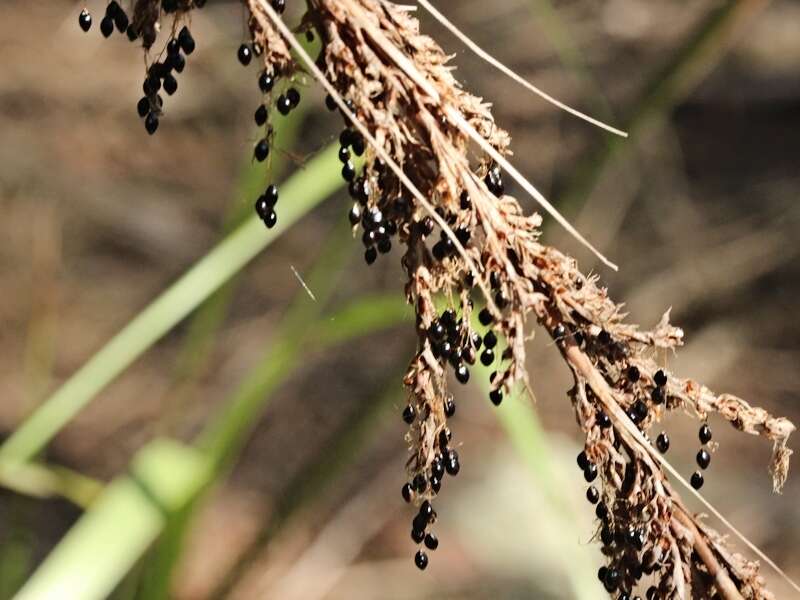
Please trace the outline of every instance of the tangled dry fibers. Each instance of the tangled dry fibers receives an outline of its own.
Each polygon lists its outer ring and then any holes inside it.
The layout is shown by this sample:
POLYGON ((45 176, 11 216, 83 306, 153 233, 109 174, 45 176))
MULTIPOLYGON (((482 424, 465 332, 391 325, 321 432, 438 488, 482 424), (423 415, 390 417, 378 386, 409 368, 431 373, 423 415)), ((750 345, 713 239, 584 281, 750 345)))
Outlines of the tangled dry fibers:
MULTIPOLYGON (((417 350, 403 379, 408 393, 408 483, 403 494, 420 509, 412 524, 412 538, 433 548, 432 530, 437 518, 433 505, 446 473, 456 475, 460 467, 450 423, 455 404, 446 373, 450 365, 463 383, 477 358, 492 368, 492 400, 497 403, 517 386, 529 387, 525 362, 526 342, 534 333, 533 321, 552 338, 575 378, 569 394, 586 445, 579 459, 587 481, 599 481, 597 535, 608 563, 599 573, 608 592, 629 598, 648 585, 647 598, 771 598, 756 563, 733 551, 722 537, 685 506, 671 482, 685 482, 653 447, 647 434, 668 412, 679 410, 704 423, 716 413, 740 431, 769 439, 774 447, 770 467, 775 491, 780 491, 786 479, 791 451, 786 445, 794 424, 729 394, 717 394, 702 385, 664 371, 656 359, 683 344, 683 331, 669 323, 668 312, 650 331, 626 322, 623 310, 594 277, 582 274, 573 258, 540 241, 541 216, 524 214, 517 200, 503 192, 503 172, 513 177, 546 211, 588 245, 510 163, 510 136, 494 122, 488 104, 459 86, 450 59, 433 39, 421 33, 412 9, 383 0, 308 0, 296 32, 311 32, 322 44, 316 60, 310 59, 280 17, 282 1, 245 0, 252 40, 265 69, 279 81, 311 75, 322 84, 341 113, 351 140, 360 133, 367 144, 364 170, 349 186, 363 220, 354 219, 354 231, 363 227, 368 256, 376 227, 396 236, 404 250, 401 263, 407 277, 405 296, 416 312, 417 350), (476 302, 484 303, 476 320, 476 302)), ((198 1, 182 0, 167 12, 158 0, 136 0, 133 25, 141 32, 158 32, 163 11, 173 15, 172 35, 190 19, 198 1)), ((429 558, 421 549, 416 564, 424 569, 429 558)), ((704 449, 715 450, 706 438, 704 449)))

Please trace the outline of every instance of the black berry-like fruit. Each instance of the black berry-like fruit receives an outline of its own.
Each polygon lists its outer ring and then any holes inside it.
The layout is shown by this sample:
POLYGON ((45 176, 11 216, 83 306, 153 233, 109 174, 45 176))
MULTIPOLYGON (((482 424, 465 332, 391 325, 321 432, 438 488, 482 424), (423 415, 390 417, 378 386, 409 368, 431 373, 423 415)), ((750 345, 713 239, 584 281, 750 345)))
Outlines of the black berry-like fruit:
POLYGON ((159 120, 155 113, 150 112, 145 119, 145 127, 148 134, 153 135, 158 128, 159 124, 159 120))
POLYGON ((299 92, 296 88, 292 87, 287 90, 286 95, 291 107, 294 108, 298 106, 301 98, 299 92))
POLYGON ((116 0, 112 0, 106 7, 105 15, 113 19, 121 10, 121 8, 119 4, 116 0))
POLYGON ((114 28, 114 21, 112 17, 106 16, 101 21, 100 28, 102 35, 106 38, 110 37, 113 32, 114 28))
POLYGON ((84 32, 88 32, 90 30, 92 23, 92 18, 88 10, 84 9, 79 13, 79 26, 84 32))
POLYGON ((585 451, 581 451, 577 456, 576 460, 577 464, 581 470, 585 470, 589 464, 589 461, 585 451))
POLYGON ((352 145, 353 152, 358 156, 360 156, 364 153, 365 149, 365 143, 364 138, 360 135, 356 135, 353 140, 352 145))
POLYGON ((264 195, 267 200, 270 204, 270 206, 276 206, 279 196, 279 194, 277 186, 271 183, 267 188, 264 195))
POLYGON ((257 161, 262 162, 266 159, 269 153, 269 147, 268 143, 266 139, 262 139, 254 146, 254 157, 257 161))
POLYGON ((280 114, 284 116, 288 115, 292 108, 292 104, 286 95, 281 94, 276 101, 276 107, 280 114))
POLYGON ((416 415, 416 411, 412 404, 407 405, 402 414, 403 419, 408 425, 414 422, 416 415))
POLYGON ((402 486, 401 491, 401 495, 405 502, 410 503, 412 496, 412 491, 411 486, 408 482, 402 486))
POLYGON ((663 454, 668 451, 670 446, 670 442, 669 438, 665 432, 661 432, 657 437, 656 441, 656 445, 659 451, 663 454))
POLYGON ((608 509, 604 503, 598 503, 595 509, 595 513, 598 519, 605 521, 608 517, 608 509))
POLYGON ((700 428, 698 434, 699 439, 702 444, 707 444, 712 438, 712 434, 710 429, 708 425, 704 423, 700 428))
POLYGON ((271 4, 273 9, 279 14, 283 13, 286 7, 286 0, 272 0, 271 4))
POLYGON ((412 482, 412 488, 418 493, 422 493, 426 490, 427 486, 427 482, 423 474, 417 474, 414 478, 412 482))
POLYGON ((596 504, 599 500, 599 491, 593 486, 589 486, 591 487, 587 488, 586 495, 587 500, 592 504, 596 504))
POLYGON ((695 490, 699 490, 703 486, 704 480, 703 475, 699 471, 695 471, 692 475, 690 481, 691 485, 695 490))
POLYGON ((425 531, 420 529, 412 528, 411 535, 412 540, 417 544, 421 543, 425 537, 425 531))
POLYGON ((639 369, 635 366, 630 366, 627 370, 626 374, 629 381, 633 383, 637 382, 640 377, 640 373, 639 369))
POLYGON ((240 63, 244 66, 249 65, 252 59, 252 52, 250 47, 246 44, 241 44, 237 52, 237 56, 240 63))
POLYGON ((586 482, 590 483, 596 479, 598 472, 596 465, 590 463, 584 471, 584 478, 586 482))
POLYGON ((501 389, 499 389, 490 391, 489 396, 490 400, 495 406, 499 406, 503 399, 503 394, 501 389))
POLYGON ((366 249, 364 256, 366 263, 369 265, 373 264, 377 258, 378 255, 376 247, 370 247, 366 249))
POLYGON ((425 545, 428 549, 433 551, 437 549, 439 544, 438 538, 432 533, 428 533, 425 537, 424 541, 425 545))
POLYGON ((343 163, 347 163, 350 159, 350 154, 349 150, 345 147, 341 147, 338 154, 339 160, 343 163))
POLYGON ((493 317, 491 313, 488 308, 483 308, 479 314, 479 322, 485 326, 489 326, 493 321, 493 317))
POLYGON ((338 106, 334 98, 329 94, 327 94, 325 100, 325 104, 328 110, 331 111, 337 110, 338 106))
POLYGON ((415 558, 415 564, 420 570, 424 570, 427 568, 429 559, 426 553, 420 550, 416 553, 415 558))
POLYGON ((150 100, 146 97, 142 97, 137 104, 137 111, 138 115, 142 118, 146 117, 150 110, 150 100))
POLYGON ((260 219, 264 220, 272 209, 272 205, 268 201, 265 195, 263 193, 256 201, 255 206, 255 210, 257 215, 260 219))
POLYGON ((615 590, 618 586, 621 578, 621 574, 617 569, 613 568, 609 568, 606 573, 603 583, 607 591, 611 592, 615 590))
POLYGON ((448 398, 444 403, 444 412, 447 417, 453 417, 456 411, 456 404, 452 398, 448 398))
POLYGON ((605 429, 610 427, 612 423, 610 418, 608 414, 603 411, 599 411, 597 414, 596 419, 598 426, 605 429))
POLYGON ((431 504, 427 499, 421 505, 419 511, 419 515, 423 517, 426 521, 430 521, 433 514, 433 508, 431 504))
POLYGON ((658 370, 653 377, 655 385, 661 387, 665 386, 667 382, 667 376, 663 370, 658 370))
POLYGON ((632 408, 633 412, 636 417, 636 422, 640 422, 645 420, 648 415, 648 408, 645 402, 641 400, 637 400, 634 404, 632 408))
POLYGON ((268 113, 266 107, 262 103, 256 110, 254 116, 255 123, 259 126, 263 126, 266 122, 268 117, 268 113))
POLYGON ((651 393, 651 398, 654 404, 659 405, 664 403, 666 396, 665 389, 662 387, 654 387, 651 393))
POLYGON ((463 363, 456 368, 455 374, 456 378, 460 383, 465 384, 469 381, 470 374, 468 369, 463 363))
POLYGON ((707 469, 710 464, 711 456, 709 452, 703 447, 696 455, 696 461, 698 465, 701 469, 707 469))
POLYGON ((121 8, 114 17, 114 22, 119 32, 124 34, 130 23, 127 15, 121 8))
POLYGON ((361 219, 361 208, 358 203, 354 203, 351 209, 348 214, 348 218, 350 222, 353 226, 357 225, 361 219))

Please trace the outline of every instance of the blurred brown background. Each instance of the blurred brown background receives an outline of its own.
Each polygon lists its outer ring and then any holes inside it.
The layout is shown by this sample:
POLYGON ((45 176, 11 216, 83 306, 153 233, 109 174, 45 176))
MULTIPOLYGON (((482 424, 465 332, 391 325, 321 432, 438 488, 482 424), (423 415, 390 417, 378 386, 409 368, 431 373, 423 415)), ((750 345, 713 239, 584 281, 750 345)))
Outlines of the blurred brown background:
MULTIPOLYGON (((577 255, 586 270, 595 269, 630 310, 631 320, 650 326, 667 307, 686 332, 687 346, 669 363, 676 371, 800 421, 800 321, 797 317, 800 161, 800 4, 792 1, 737 2, 731 28, 696 39, 698 27, 727 2, 636 1, 440 0, 436 5, 485 49, 558 98, 636 132, 632 139, 608 150, 609 136, 545 104, 475 58, 424 13, 422 25, 453 53, 464 85, 494 103, 497 120, 514 136, 515 164, 621 267, 619 274, 603 268, 554 226, 547 229, 546 239, 577 255)), ((104 2, 88 2, 96 21, 89 35, 77 29, 78 2, 3 0, 0 11, 0 436, 5 437, 41 400, 220 238, 226 215, 254 199, 237 195, 236 184, 256 135, 251 116, 259 99, 254 70, 244 71, 234 57, 242 36, 242 7, 210 0, 192 24, 198 45, 155 137, 147 136, 135 112, 143 71, 141 51, 119 36, 103 41, 97 27, 104 2)), ((408 326, 311 359, 273 401, 228 481, 213 493, 192 530, 192 544, 175 587, 175 598, 572 598, 564 577, 571 559, 585 550, 598 565, 580 473, 573 464, 580 443, 565 392, 571 381, 555 350, 534 340, 529 363, 540 417, 550 435, 555 470, 573 506, 579 539, 566 535, 547 511, 537 479, 516 455, 477 387, 461 390, 456 435, 462 445, 462 474, 448 485, 440 501, 439 548, 424 575, 415 570, 407 528, 411 514, 400 498, 405 450, 400 373, 409 358, 414 336, 408 326), (348 422, 391 385, 398 398, 362 438, 354 461, 273 535, 262 535, 288 491, 298 489, 348 422)), ((335 197, 302 221, 246 269, 207 365, 189 381, 181 380, 178 356, 186 337, 183 327, 168 336, 95 400, 50 446, 48 459, 106 481, 123 470, 134 451, 158 433, 190 439, 261 353, 299 285, 289 266, 303 273, 315 261, 320 239, 345 219, 347 201, 335 197)), ((800 578, 800 479, 792 472, 783 496, 774 496, 767 471, 769 445, 712 421, 719 448, 702 491, 715 505, 796 579, 800 578)), ((0 490, 0 546, 20 537, 33 543, 32 567, 42 559, 80 514, 65 501, 35 501, 0 490)), ((336 293, 345 299, 376 288, 402 293, 398 252, 368 270, 354 242, 353 257, 336 293)), ((303 97, 310 104, 296 157, 311 153, 334 139, 339 123, 322 108, 321 94, 310 86, 303 97)), ((696 448, 696 424, 675 415, 664 424, 673 440, 672 461, 688 476, 696 448)), ((763 571, 780 599, 793 595, 767 568, 763 571)))

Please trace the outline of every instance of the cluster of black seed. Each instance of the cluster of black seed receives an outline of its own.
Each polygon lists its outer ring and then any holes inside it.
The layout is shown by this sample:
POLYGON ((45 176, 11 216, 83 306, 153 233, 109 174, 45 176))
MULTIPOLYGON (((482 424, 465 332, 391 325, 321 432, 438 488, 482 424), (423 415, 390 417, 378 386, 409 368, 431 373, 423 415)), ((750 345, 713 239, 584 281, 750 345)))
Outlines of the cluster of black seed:
MULTIPOLYGON (((417 498, 423 498, 427 495, 434 496, 439 493, 445 474, 456 476, 460 470, 459 456, 456 450, 449 447, 453 435, 447 427, 440 431, 436 442, 438 450, 427 472, 415 475, 411 482, 404 484, 401 491, 403 499, 409 504, 417 498)), ((412 520, 411 538, 417 544, 424 544, 425 548, 432 551, 437 549, 439 544, 438 537, 430 530, 437 518, 437 514, 430 501, 427 497, 420 505, 418 513, 412 520)), ((429 559, 426 551, 420 548, 416 553, 414 559, 415 565, 423 571, 428 565, 429 559)), ((416 411, 410 403, 403 412, 403 418, 406 423, 412 424, 417 417, 416 411)), ((455 405, 449 397, 445 402, 444 410, 448 417, 455 415, 455 405)))
POLYGON ((476 351, 481 343, 481 337, 476 333, 472 333, 469 328, 464 324, 463 319, 456 320, 456 313, 449 309, 443 312, 441 316, 433 321, 428 330, 428 336, 434 356, 445 364, 449 363, 454 370, 455 376, 460 383, 465 384, 469 381, 470 375, 468 365, 474 365, 476 358, 476 351))
MULTIPOLYGON (((163 61, 156 61, 149 66, 142 87, 144 95, 139 100, 136 107, 139 117, 143 119, 146 131, 151 135, 158 129, 160 117, 163 113, 163 99, 159 92, 163 89, 168 95, 174 94, 179 86, 175 75, 183 72, 186 65, 186 57, 195 50, 196 44, 189 29, 184 25, 176 37, 171 38, 166 47, 166 56, 163 61)), ((102 35, 107 38, 111 36, 115 28, 121 33, 125 33, 131 42, 141 39, 144 47, 149 48, 155 40, 156 28, 150 28, 140 33, 116 0, 112 0, 106 7, 105 15, 101 21, 100 28, 102 35)), ((80 28, 86 33, 91 28, 92 18, 88 10, 84 8, 78 18, 80 28)), ((179 7, 177 1, 163 1, 161 7, 165 14, 176 12, 179 7)), ((194 0, 192 7, 201 8, 206 2, 194 0)))
POLYGON ((267 227, 271 229, 277 222, 277 216, 275 209, 278 199, 278 190, 275 184, 270 184, 266 189, 264 193, 260 195, 255 204, 255 209, 257 214, 267 227))

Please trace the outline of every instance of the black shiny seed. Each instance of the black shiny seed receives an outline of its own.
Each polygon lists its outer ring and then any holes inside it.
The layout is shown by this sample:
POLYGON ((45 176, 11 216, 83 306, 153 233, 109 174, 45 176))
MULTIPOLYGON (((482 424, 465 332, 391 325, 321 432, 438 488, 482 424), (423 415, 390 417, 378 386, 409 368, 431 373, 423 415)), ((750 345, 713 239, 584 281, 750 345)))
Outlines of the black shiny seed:
POLYGON ((586 497, 588 501, 592 504, 596 504, 599 500, 599 492, 594 486, 590 486, 586 491, 586 497))
POLYGON ((427 499, 421 505, 419 511, 419 515, 425 519, 427 523, 431 520, 433 513, 433 508, 431 504, 427 499))
POLYGON ((350 222, 353 226, 357 225, 361 219, 361 209, 359 204, 355 203, 352 207, 348 214, 348 218, 350 222))
POLYGON ((666 385, 667 381, 667 376, 663 370, 658 370, 654 375, 653 379, 656 386, 662 387, 666 385))
POLYGON ((699 471, 695 471, 692 475, 690 481, 691 485, 695 490, 699 490, 703 486, 704 480, 703 475, 699 471))
POLYGON ((365 141, 361 135, 355 134, 351 145, 354 153, 358 156, 362 156, 365 150, 365 141))
POLYGON ((640 377, 640 373, 639 369, 635 366, 630 366, 627 370, 626 374, 629 381, 633 383, 637 382, 640 377))
POLYGON ((463 190, 460 197, 460 206, 462 210, 468 210, 472 207, 472 203, 470 198, 467 192, 463 190))
POLYGON ((637 423, 645 420, 648 414, 648 408, 645 402, 641 400, 637 400, 634 404, 632 408, 634 413, 637 418, 637 423))
POLYGON ((469 381, 470 374, 468 369, 465 364, 460 364, 456 369, 455 374, 456 378, 460 383, 465 384, 469 381))
POLYGON ((173 95, 177 91, 178 85, 177 81, 173 75, 167 74, 163 80, 163 88, 167 93, 169 95, 173 95))
POLYGON ((292 87, 286 91, 286 96, 292 108, 298 107, 301 97, 299 92, 296 88, 292 87))
POLYGON ((502 390, 499 389, 490 391, 489 396, 490 400, 495 406, 499 406, 503 399, 503 394, 502 390))
POLYGON ((366 263, 369 265, 373 264, 377 258, 378 255, 376 247, 370 247, 366 249, 364 256, 366 263))
POLYGON ((291 102, 287 96, 281 94, 276 101, 276 107, 280 114, 284 116, 288 115, 292 108, 291 102))
POLYGON ((410 503, 412 495, 412 490, 410 485, 411 484, 407 483, 402 486, 401 491, 401 495, 405 502, 410 503))
POLYGON ((712 438, 712 434, 710 429, 708 425, 704 423, 699 430, 698 436, 701 443, 705 444, 709 442, 712 438))
POLYGON ((657 437, 656 441, 656 445, 659 451, 663 454, 668 451, 670 446, 670 442, 669 438, 665 432, 661 432, 657 437))
POLYGON ((608 517, 608 509, 604 503, 598 503, 595 509, 595 513, 598 519, 605 521, 608 517))
POLYGON ((479 322, 485 326, 489 326, 493 321, 493 317, 491 313, 488 308, 483 308, 479 313, 479 322))
POLYGON ((696 461, 698 465, 701 469, 707 469, 710 464, 711 458, 710 453, 703 447, 696 455, 696 461))
POLYGON ((426 553, 420 550, 416 553, 415 558, 415 565, 421 570, 425 570, 428 565, 428 557, 426 553))
POLYGON ((263 221, 267 228, 271 229, 277 222, 277 215, 274 210, 270 210, 267 214, 263 221))
POLYGON ((355 167, 351 161, 349 161, 343 165, 341 173, 345 181, 352 181, 355 177, 356 172, 355 167))
POLYGON ((116 0, 112 0, 106 7, 105 15, 109 17, 114 18, 121 10, 120 6, 116 0))
POLYGON ((480 359, 481 363, 487 367, 493 363, 495 359, 495 355, 493 349, 485 349, 481 354, 480 359))
POLYGON ((603 545, 607 546, 611 545, 614 541, 614 536, 610 528, 606 524, 601 530, 601 541, 603 545))
POLYGON ((150 110, 150 100, 146 97, 142 97, 137 104, 137 111, 138 115, 142 118, 146 117, 150 110))
POLYGON ((493 349, 497 344, 497 337, 493 330, 489 330, 485 335, 483 339, 485 346, 489 349, 493 349))
POLYGON ((407 405, 402 414, 403 419, 408 425, 414 422, 416 415, 416 411, 412 404, 407 405))
POLYGON ((249 65, 252 59, 252 52, 250 47, 246 44, 241 44, 237 52, 237 56, 240 63, 244 66, 249 65))
POLYGON ((598 472, 596 465, 590 463, 584 471, 584 479, 590 483, 596 479, 598 472))
POLYGON ((663 387, 654 387, 651 393, 651 398, 654 404, 659 405, 664 404, 666 397, 665 391, 663 387))
POLYGON ((281 14, 283 13, 286 7, 286 0, 271 0, 271 4, 276 13, 281 14))
POLYGON ((427 486, 427 482, 423 474, 417 474, 414 478, 412 482, 412 488, 418 493, 422 493, 426 490, 427 486))
POLYGON ((155 113, 151 112, 147 116, 145 120, 145 127, 148 134, 153 135, 158 128, 159 124, 159 120, 155 113))
POLYGON ((435 319, 431 324, 428 329, 428 333, 430 338, 436 341, 440 341, 444 338, 446 331, 445 327, 439 319, 435 319))
POLYGON ((259 88, 264 94, 268 94, 273 88, 275 83, 275 79, 273 75, 265 70, 260 73, 258 80, 258 84, 259 88))
POLYGON ((443 477, 445 470, 443 460, 441 456, 438 454, 431 464, 431 471, 432 477, 439 479, 443 477))
POLYGON ((254 146, 254 157, 257 161, 262 162, 266 159, 269 153, 269 147, 268 143, 266 139, 262 139, 254 146))
POLYGON ((100 29, 103 36, 107 38, 110 37, 113 32, 114 28, 114 21, 111 17, 107 16, 101 20, 100 29))
POLYGON ((185 67, 186 63, 185 58, 180 54, 170 57, 168 57, 167 61, 169 66, 177 73, 182 73, 185 67))
POLYGON ((441 477, 433 477, 433 475, 430 479, 430 485, 433 492, 438 494, 441 487, 441 477))
POLYGON ((611 592, 615 590, 618 586, 620 581, 620 572, 614 568, 610 568, 606 573, 603 583, 607 591, 611 592))
POLYGON ((180 31, 178 36, 178 40, 181 47, 183 51, 186 55, 190 55, 194 51, 196 46, 195 41, 190 32, 188 28, 185 25, 180 31))
POLYGON ((444 404, 444 410, 445 414, 448 418, 454 416, 456 410, 456 406, 454 401, 452 398, 448 398, 444 404))
POLYGON ((257 216, 263 220, 267 217, 268 213, 272 210, 272 205, 268 201, 265 195, 263 193, 257 200, 255 204, 255 209, 257 216))
POLYGON ((179 54, 181 49, 179 41, 174 38, 168 42, 167 46, 167 50, 168 56, 173 56, 179 54))
POLYGON ((391 241, 388 237, 384 237, 378 241, 377 247, 379 252, 382 254, 386 254, 390 252, 392 246, 391 241))
POLYGON ((598 579, 602 582, 605 578, 608 568, 605 566, 601 566, 598 570, 597 575, 598 579))
POLYGON ((596 414, 596 419, 598 426, 605 429, 611 426, 611 420, 609 416, 603 411, 598 411, 597 416, 596 414))
POLYGON ((84 9, 79 13, 79 26, 84 32, 88 32, 91 27, 92 23, 92 18, 88 10, 84 9))
POLYGON ((448 451, 447 458, 445 462, 445 467, 448 474, 452 476, 456 476, 460 470, 460 466, 458 453, 452 449, 448 451))
POLYGON ((340 133, 339 140, 341 147, 347 147, 351 146, 356 135, 357 135, 352 129, 346 128, 340 133))
POLYGON ((585 451, 581 451, 577 456, 576 460, 577 464, 581 470, 585 470, 589 464, 589 461, 585 451))
POLYGON ((337 110, 338 106, 334 98, 329 94, 327 94, 325 99, 325 103, 328 110, 331 111, 337 110))
POLYGON ((341 147, 338 154, 339 160, 343 163, 347 163, 350 159, 350 154, 349 150, 345 147, 341 147))
POLYGON ((263 126, 266 122, 268 117, 268 113, 265 105, 261 104, 256 110, 254 114, 254 118, 255 122, 258 126, 263 126))
POLYGON ((425 537, 425 533, 424 530, 420 530, 412 528, 411 537, 414 542, 418 544, 422 542, 425 537))
POLYGON ((437 549, 439 544, 438 538, 432 533, 428 533, 425 537, 424 541, 425 545, 428 549, 433 551, 437 549))

